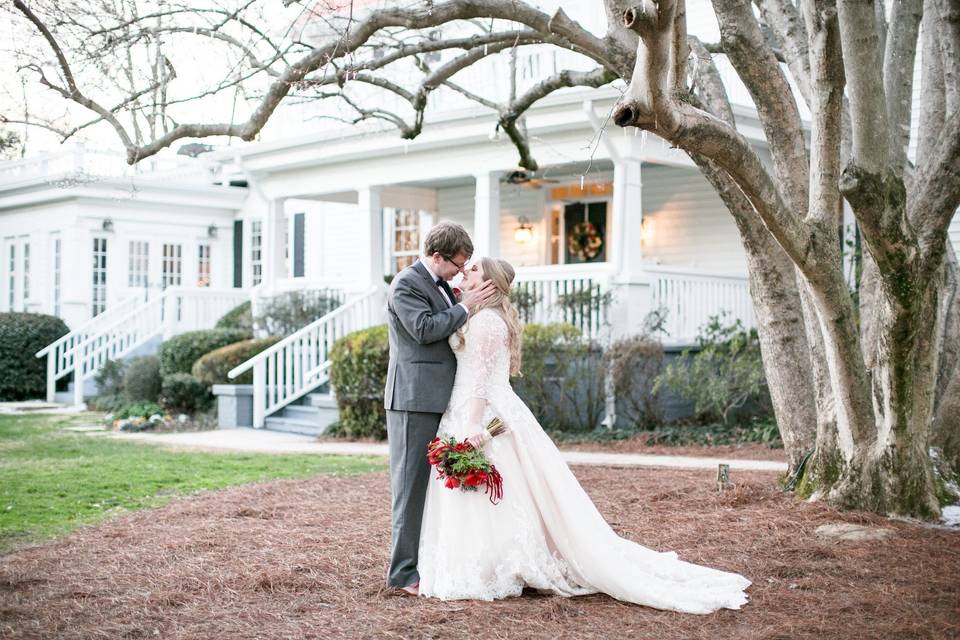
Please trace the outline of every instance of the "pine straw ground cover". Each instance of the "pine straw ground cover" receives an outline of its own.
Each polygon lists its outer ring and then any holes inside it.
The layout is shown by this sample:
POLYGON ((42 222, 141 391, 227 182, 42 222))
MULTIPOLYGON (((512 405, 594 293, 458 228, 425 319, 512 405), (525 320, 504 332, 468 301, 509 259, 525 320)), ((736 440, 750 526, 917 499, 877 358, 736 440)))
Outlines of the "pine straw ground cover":
POLYGON ((277 481, 200 494, 76 532, 56 542, 19 550, 0 558, 0 638, 272 638, 644 638, 659 639, 732 638, 946 638, 960 635, 960 533, 861 514, 839 514, 821 505, 801 503, 777 491, 774 474, 736 472, 737 489, 717 495, 710 472, 579 467, 574 470, 613 527, 623 535, 661 550, 676 549, 683 559, 741 572, 754 581, 746 609, 703 616, 684 615, 620 603, 602 595, 566 599, 532 594, 493 603, 433 601, 408 597, 381 588, 389 545, 389 494, 387 473, 277 481), (818 539, 813 532, 819 524, 842 521, 887 527, 896 533, 882 542, 837 542, 818 539))

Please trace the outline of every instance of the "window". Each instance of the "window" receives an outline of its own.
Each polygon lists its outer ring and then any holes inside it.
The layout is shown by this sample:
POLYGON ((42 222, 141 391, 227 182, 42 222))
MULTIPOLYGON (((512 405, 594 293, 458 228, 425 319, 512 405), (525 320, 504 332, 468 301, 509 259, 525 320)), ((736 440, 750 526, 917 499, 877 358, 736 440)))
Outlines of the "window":
POLYGON ((60 316, 61 308, 61 237, 55 237, 53 243, 53 312, 55 316, 60 316))
POLYGON ((178 244, 163 244, 162 274, 162 287, 165 289, 170 286, 180 286, 182 283, 182 245, 178 244))
POLYGON ((93 238, 92 293, 91 310, 92 316, 96 316, 103 312, 106 308, 106 287, 107 265, 107 238, 93 238))
POLYGON ((145 241, 130 241, 129 246, 129 263, 128 286, 133 287, 148 287, 149 252, 149 243, 145 241))
POLYGON ((211 275, 211 246, 208 244, 200 244, 198 247, 198 268, 197 287, 209 287, 211 275))
POLYGON ((27 311, 27 305, 30 293, 30 246, 29 242, 24 242, 23 247, 23 261, 22 284, 22 300, 23 310, 27 311))
POLYGON ((414 263, 419 255, 420 241, 420 211, 408 209, 393 209, 393 258, 392 265, 393 273, 398 273, 406 267, 414 263))
POLYGON ((16 245, 12 239, 8 249, 9 260, 8 264, 9 270, 8 295, 8 310, 12 312, 15 310, 16 295, 16 245))
POLYGON ((255 286, 261 283, 262 279, 262 222, 258 220, 251 221, 251 261, 252 285, 255 286))

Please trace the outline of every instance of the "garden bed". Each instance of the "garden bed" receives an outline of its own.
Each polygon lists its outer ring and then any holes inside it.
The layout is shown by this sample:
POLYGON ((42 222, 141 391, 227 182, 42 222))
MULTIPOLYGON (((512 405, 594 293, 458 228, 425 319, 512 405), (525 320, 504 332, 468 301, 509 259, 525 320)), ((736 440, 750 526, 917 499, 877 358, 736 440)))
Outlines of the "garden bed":
POLYGON ((746 609, 703 616, 685 615, 621 603, 603 595, 569 599, 533 594, 494 603, 440 601, 410 598, 382 588, 390 542, 388 474, 384 473, 278 481, 202 494, 80 531, 51 544, 21 550, 0 558, 0 635, 24 638, 327 638, 601 638, 624 637, 670 639, 723 638, 948 638, 960 633, 960 533, 858 513, 840 514, 822 505, 800 502, 776 489, 774 473, 735 472, 736 490, 717 495, 712 472, 578 467, 574 470, 617 533, 660 550, 677 550, 683 559, 743 573, 754 581, 746 609), (894 535, 879 542, 838 542, 817 537, 815 530, 820 524, 846 522, 891 528, 894 535))

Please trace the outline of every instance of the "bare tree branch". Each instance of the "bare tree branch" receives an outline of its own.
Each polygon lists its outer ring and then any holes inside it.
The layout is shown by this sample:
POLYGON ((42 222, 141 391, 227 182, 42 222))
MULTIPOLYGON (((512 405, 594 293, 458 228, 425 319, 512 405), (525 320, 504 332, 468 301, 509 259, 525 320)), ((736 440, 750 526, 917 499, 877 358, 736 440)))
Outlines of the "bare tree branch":
POLYGON ((891 165, 895 173, 903 177, 907 162, 907 150, 910 138, 910 129, 914 62, 920 21, 923 9, 923 0, 894 0, 883 63, 883 76, 887 115, 890 127, 891 165))

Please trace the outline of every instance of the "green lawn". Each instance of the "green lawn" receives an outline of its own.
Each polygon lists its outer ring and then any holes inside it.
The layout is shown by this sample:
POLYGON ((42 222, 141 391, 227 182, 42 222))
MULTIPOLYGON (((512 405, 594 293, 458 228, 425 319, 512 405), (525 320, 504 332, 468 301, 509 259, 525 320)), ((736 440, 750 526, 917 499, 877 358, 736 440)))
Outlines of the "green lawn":
POLYGON ((158 506, 174 497, 205 490, 272 479, 305 477, 317 474, 357 474, 385 468, 385 461, 378 458, 298 454, 286 455, 169 451, 160 447, 65 431, 66 426, 95 422, 97 416, 0 415, 0 554, 20 543, 40 541, 67 532, 80 525, 94 523, 129 510, 158 506))

